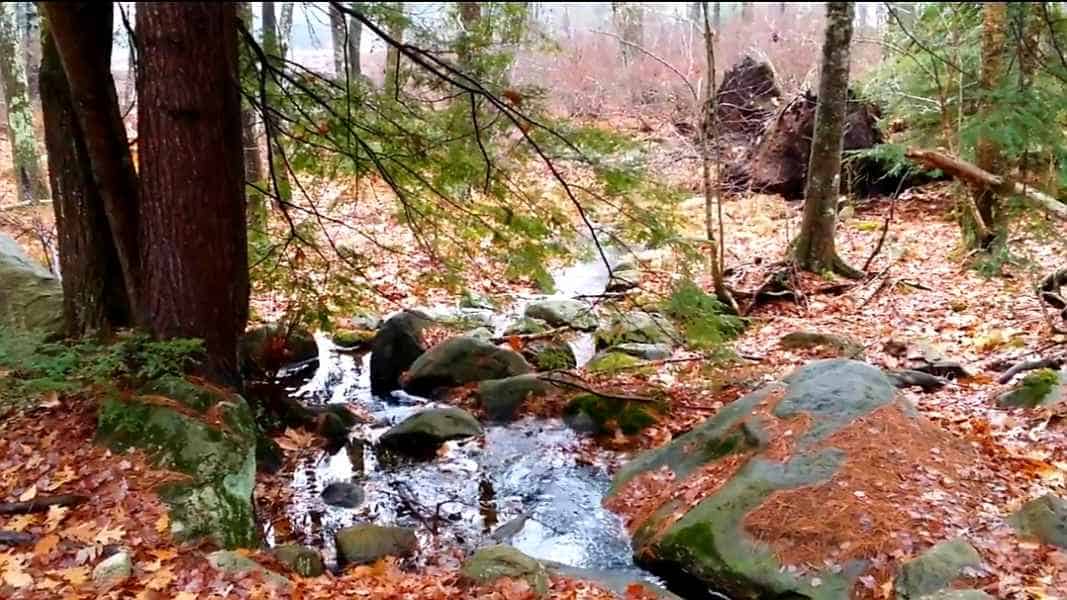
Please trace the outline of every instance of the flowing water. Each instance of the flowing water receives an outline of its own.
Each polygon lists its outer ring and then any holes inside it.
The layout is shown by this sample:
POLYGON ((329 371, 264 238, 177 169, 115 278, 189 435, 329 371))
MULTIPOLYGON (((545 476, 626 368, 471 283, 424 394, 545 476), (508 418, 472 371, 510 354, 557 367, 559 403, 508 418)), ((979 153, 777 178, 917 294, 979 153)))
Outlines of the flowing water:
MULTIPOLYGON (((636 579, 655 582, 653 577, 634 566, 629 539, 620 519, 600 505, 611 481, 607 466, 617 458, 606 451, 589 464, 579 460, 577 435, 557 419, 529 418, 506 424, 486 425, 483 437, 447 443, 435 459, 422 462, 380 456, 375 450, 376 441, 390 426, 436 403, 399 392, 388 398, 373 397, 369 385, 369 355, 358 356, 337 352, 330 341, 320 335, 319 367, 312 378, 292 393, 307 404, 352 403, 371 416, 373 422, 354 428, 349 446, 331 454, 323 452, 297 466, 293 479, 294 499, 288 515, 297 538, 321 548, 328 563, 335 563, 334 532, 355 523, 396 524, 415 528, 420 538, 421 554, 431 556, 435 549, 460 548, 468 551, 490 544, 507 543, 534 557, 581 569, 605 582, 625 583, 636 579), (355 510, 325 505, 320 495, 327 484, 349 480, 362 486, 366 498, 355 510)), ((557 297, 602 293, 608 274, 602 263, 593 261, 576 265, 557 274, 557 297)), ((497 333, 535 297, 525 297, 492 321, 497 333)), ((592 337, 586 334, 571 342, 581 363, 587 362, 593 351, 592 337)))

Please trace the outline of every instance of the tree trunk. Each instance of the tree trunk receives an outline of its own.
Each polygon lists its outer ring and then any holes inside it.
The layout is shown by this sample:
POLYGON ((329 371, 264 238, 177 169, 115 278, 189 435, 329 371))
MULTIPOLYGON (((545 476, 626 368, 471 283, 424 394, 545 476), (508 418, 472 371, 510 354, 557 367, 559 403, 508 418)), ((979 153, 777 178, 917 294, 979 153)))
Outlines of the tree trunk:
POLYGON ((33 118, 33 109, 28 95, 26 75, 16 26, 15 3, 3 2, 0 6, 0 85, 3 89, 4 100, 7 111, 7 134, 12 148, 13 168, 19 204, 31 203, 48 197, 48 191, 38 155, 33 118))
MULTIPOLYGON (((276 29, 276 34, 278 46, 280 51, 279 56, 284 59, 288 57, 288 51, 290 47, 293 22, 293 14, 294 2, 282 2, 281 9, 276 29)), ((273 18, 273 8, 271 14, 273 18)))
POLYGON ((477 77, 473 58, 477 49, 480 23, 482 15, 480 3, 476 2, 459 2, 459 13, 462 30, 457 45, 457 61, 460 68, 466 74, 477 77))
POLYGON ((127 294, 137 322, 140 299, 139 191, 137 179, 110 69, 112 41, 111 37, 113 8, 111 2, 42 2, 49 29, 57 48, 70 89, 73 104, 89 158, 93 179, 102 200, 121 267, 127 294))
POLYGON ((848 266, 837 254, 835 244, 836 208, 839 186, 844 124, 849 83, 850 51, 854 2, 827 2, 826 7, 827 14, 820 72, 819 87, 801 230, 795 242, 794 255, 799 268, 813 272, 832 271, 843 275, 855 277, 862 274, 848 266))
POLYGON ((643 22, 644 12, 639 3, 625 2, 613 2, 611 5, 614 24, 617 33, 624 43, 620 43, 620 51, 624 65, 630 65, 641 53, 637 48, 643 46, 643 22))
MULTIPOLYGON (((93 330, 105 331, 130 325, 130 306, 117 253, 115 249, 100 193, 93 179, 89 155, 73 104, 69 85, 51 34, 46 32, 42 39, 43 47, 40 80, 43 119, 56 224, 58 251, 63 292, 65 331, 67 335, 77 337, 93 330)), ((111 30, 98 31, 110 42, 111 30)))
POLYGON ((237 344, 248 317, 249 288, 239 91, 236 5, 232 3, 139 3, 136 7, 138 47, 143 67, 138 74, 144 273, 144 310, 151 333, 158 338, 192 337, 204 339, 207 358, 202 367, 205 377, 224 384, 239 384, 237 344))
POLYGON ((712 24, 717 36, 719 34, 721 27, 721 4, 718 2, 713 2, 713 17, 712 24))
POLYGON ((346 79, 348 70, 347 65, 348 34, 345 14, 338 8, 330 3, 329 10, 330 24, 334 66, 334 75, 336 80, 343 81, 346 79))
MULTIPOLYGON (((386 49, 385 74, 385 91, 388 98, 395 98, 404 84, 400 72, 399 50, 391 43, 386 49)), ((388 32, 391 37, 398 42, 403 42, 405 26, 404 3, 400 2, 394 2, 389 5, 396 14, 390 15, 388 26, 388 32)))
MULTIPOLYGON (((981 43, 981 61, 980 84, 984 92, 991 94, 981 101, 978 118, 989 120, 989 114, 996 109, 992 95, 1001 85, 1006 70, 1007 2, 988 2, 983 4, 983 23, 981 43)), ((987 248, 998 238, 1002 238, 1004 225, 1000 207, 1000 198, 994 190, 987 188, 976 188, 973 194, 974 202, 977 209, 975 220, 980 219, 982 223, 963 221, 964 238, 971 248, 987 248)), ((994 140, 986 136, 980 136, 976 143, 976 164, 982 170, 993 173, 1003 173, 1003 159, 999 148, 994 140)))
POLYGON ((40 18, 37 6, 34 2, 18 2, 18 28, 21 35, 21 39, 28 91, 31 101, 35 105, 39 105, 41 100, 39 92, 39 74, 41 63, 41 43, 40 18))
MULTIPOLYGON (((348 18, 348 40, 349 44, 348 55, 348 65, 351 70, 350 74, 350 78, 356 79, 362 76, 361 54, 362 32, 362 23, 354 18, 348 18)), ((357 11, 363 11, 362 3, 354 1, 351 5, 352 10, 357 11)))
MULTIPOLYGON (((255 185, 247 187, 249 228, 254 236, 264 233, 267 220, 267 207, 264 194, 260 191, 265 185, 256 126, 256 112, 249 102, 242 100, 241 116, 244 168, 247 182, 255 185)), ((241 63, 240 78, 242 85, 253 90, 258 89, 256 83, 258 75, 253 55, 247 45, 241 44, 240 59, 241 63)), ((239 6, 241 19, 248 30, 252 30, 252 11, 250 2, 242 2, 239 6)))
MULTIPOLYGON (((291 197, 291 191, 286 160, 279 130, 278 118, 269 110, 265 110, 265 126, 269 148, 269 178, 275 196, 282 202, 287 202, 291 197)), ((282 43, 275 17, 275 2, 263 2, 263 19, 262 46, 268 58, 274 61, 275 67, 284 69, 284 58, 286 50, 282 43)), ((268 75, 266 82, 268 104, 280 99, 277 79, 268 75)), ((291 28, 291 11, 289 16, 291 28)))
POLYGON ((741 2, 741 18, 742 22, 747 24, 753 22, 753 8, 751 2, 741 2))

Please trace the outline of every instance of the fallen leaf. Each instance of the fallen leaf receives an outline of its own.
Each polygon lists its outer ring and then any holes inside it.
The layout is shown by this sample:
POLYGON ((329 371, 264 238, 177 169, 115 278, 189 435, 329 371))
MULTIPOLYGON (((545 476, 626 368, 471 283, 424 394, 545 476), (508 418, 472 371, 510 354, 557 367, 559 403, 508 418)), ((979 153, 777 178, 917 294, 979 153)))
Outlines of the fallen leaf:
POLYGON ((21 532, 37 521, 37 515, 33 514, 28 514, 24 515, 18 515, 12 518, 4 528, 12 531, 21 532))
POLYGON ((58 576, 72 585, 76 587, 83 585, 89 578, 90 570, 88 566, 77 566, 64 569, 59 569, 48 573, 52 575, 58 576))
POLYGON ((45 526, 48 533, 56 530, 65 517, 69 509, 68 507, 65 507, 53 505, 49 509, 47 514, 45 526))
POLYGON ((18 498, 19 501, 26 502, 31 500, 35 498, 37 494, 37 489, 36 485, 31 485, 28 489, 23 492, 18 498))
POLYGON ((160 516, 155 523, 155 528, 158 533, 164 533, 169 530, 170 525, 169 514, 165 512, 160 515, 160 516))
POLYGON ((106 544, 119 541, 125 534, 125 530, 121 526, 110 529, 104 526, 95 537, 93 541, 99 544, 106 544))
POLYGON ((35 545, 33 551, 34 556, 40 559, 44 559, 49 555, 57 548, 59 541, 59 536, 55 534, 50 534, 41 538, 35 545))
POLYGON ((146 588, 156 591, 160 591, 168 587, 169 585, 176 577, 170 567, 166 567, 155 572, 146 584, 146 588))
POLYGON ((19 589, 30 586, 34 582, 33 577, 23 570, 30 557, 30 554, 0 554, 0 568, 2 568, 2 578, 4 582, 12 587, 19 589))
POLYGON ((91 521, 87 521, 63 530, 60 535, 65 538, 71 539, 88 544, 92 543, 97 534, 95 523, 91 521))

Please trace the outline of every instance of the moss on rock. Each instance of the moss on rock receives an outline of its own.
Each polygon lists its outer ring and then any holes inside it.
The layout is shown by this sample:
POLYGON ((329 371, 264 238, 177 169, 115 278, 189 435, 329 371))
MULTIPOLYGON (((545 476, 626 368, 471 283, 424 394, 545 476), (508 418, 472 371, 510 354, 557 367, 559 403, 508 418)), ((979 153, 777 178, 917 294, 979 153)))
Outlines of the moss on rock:
POLYGON ((1067 501, 1052 494, 1046 494, 1027 503, 1010 518, 1010 523, 1022 534, 1034 537, 1045 543, 1067 549, 1067 501))
POLYGON ((544 566, 537 560, 510 546, 504 544, 478 549, 461 567, 463 577, 480 584, 490 583, 503 577, 525 580, 537 597, 544 597, 548 590, 548 575, 544 566))
POLYGON ((1031 408, 1042 406, 1051 406, 1062 400, 1064 386, 1067 382, 1067 374, 1049 369, 1039 369, 1028 374, 1012 389, 997 399, 997 404, 1002 407, 1016 408, 1020 407, 1031 408))

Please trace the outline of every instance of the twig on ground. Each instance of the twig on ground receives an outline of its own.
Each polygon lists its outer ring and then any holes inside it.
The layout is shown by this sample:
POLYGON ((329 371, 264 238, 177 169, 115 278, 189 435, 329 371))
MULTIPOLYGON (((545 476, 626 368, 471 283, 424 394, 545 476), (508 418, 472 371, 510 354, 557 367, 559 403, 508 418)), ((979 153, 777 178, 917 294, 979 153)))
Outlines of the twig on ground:
POLYGON ((0 514, 23 514, 47 511, 52 506, 73 506, 84 502, 88 500, 88 496, 76 495, 59 495, 55 496, 43 496, 26 501, 6 502, 0 504, 0 514))
POLYGON ((1062 366, 1064 362, 1064 356, 1051 357, 1019 362, 1003 373, 996 381, 1000 384, 1006 384, 1017 374, 1028 371, 1046 368, 1058 368, 1062 366))
POLYGON ((660 401, 649 397, 620 394, 605 391, 574 381, 542 376, 541 380, 559 387, 568 387, 596 395, 604 398, 622 401, 628 401, 654 404, 660 401))

